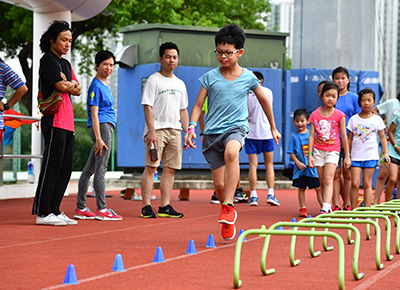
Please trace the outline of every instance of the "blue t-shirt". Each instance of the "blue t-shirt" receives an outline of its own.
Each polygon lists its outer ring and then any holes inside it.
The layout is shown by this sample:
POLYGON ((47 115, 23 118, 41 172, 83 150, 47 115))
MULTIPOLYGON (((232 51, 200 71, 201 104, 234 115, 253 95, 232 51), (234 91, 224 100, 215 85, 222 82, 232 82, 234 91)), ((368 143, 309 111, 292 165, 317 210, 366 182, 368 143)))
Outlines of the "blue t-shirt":
POLYGON ((94 78, 91 83, 88 91, 87 104, 87 113, 88 117, 87 126, 91 127, 92 125, 91 106, 95 106, 99 107, 98 112, 99 124, 106 123, 111 123, 115 128, 115 120, 114 99, 108 86, 104 84, 96 78, 94 78))
POLYGON ((307 166, 304 170, 300 170, 296 164, 294 165, 293 176, 292 180, 297 179, 301 176, 305 176, 309 177, 318 178, 318 174, 316 168, 312 168, 308 167, 308 159, 307 157, 308 151, 309 129, 305 134, 301 134, 297 132, 292 135, 290 141, 289 146, 287 152, 289 154, 295 154, 299 161, 307 166))
POLYGON ((346 128, 349 121, 352 116, 361 112, 361 108, 358 104, 358 95, 354 93, 349 91, 346 95, 342 96, 339 96, 339 98, 336 104, 336 109, 337 109, 343 112, 346 116, 346 128))
POLYGON ((230 128, 237 126, 245 127, 246 131, 249 131, 248 120, 247 98, 249 91, 257 88, 260 82, 252 72, 244 68, 242 74, 236 79, 231 82, 228 81, 221 75, 219 67, 208 72, 199 78, 202 85, 208 92, 208 112, 206 119, 204 134, 221 134, 230 128))

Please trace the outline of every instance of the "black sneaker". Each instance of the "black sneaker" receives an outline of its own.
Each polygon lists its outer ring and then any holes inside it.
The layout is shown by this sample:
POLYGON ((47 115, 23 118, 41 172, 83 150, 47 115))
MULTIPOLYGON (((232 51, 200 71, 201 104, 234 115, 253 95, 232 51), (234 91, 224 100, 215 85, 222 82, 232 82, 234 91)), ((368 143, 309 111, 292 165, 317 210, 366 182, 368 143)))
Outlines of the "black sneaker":
POLYGON ((211 203, 214 204, 220 204, 220 202, 217 196, 216 195, 215 191, 211 198, 211 203))
POLYGON ((245 202, 249 201, 248 200, 248 197, 245 192, 244 192, 242 188, 240 188, 235 190, 234 199, 234 203, 245 202))
POLYGON ((144 218, 157 218, 157 214, 156 213, 151 206, 152 205, 146 205, 148 206, 144 206, 141 211, 141 217, 144 218))
POLYGON ((170 206, 169 204, 164 207, 159 207, 158 214, 159 217, 166 217, 179 218, 183 217, 183 213, 176 212, 171 205, 170 206))

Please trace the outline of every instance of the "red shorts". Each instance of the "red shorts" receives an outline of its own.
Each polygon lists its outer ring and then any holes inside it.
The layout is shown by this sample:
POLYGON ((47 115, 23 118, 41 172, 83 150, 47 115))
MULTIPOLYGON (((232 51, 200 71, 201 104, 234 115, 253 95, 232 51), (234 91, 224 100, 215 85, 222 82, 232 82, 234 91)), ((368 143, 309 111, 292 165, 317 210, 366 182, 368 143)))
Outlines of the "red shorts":
POLYGON ((0 130, 0 143, 1 143, 3 138, 4 132, 4 130, 0 130))

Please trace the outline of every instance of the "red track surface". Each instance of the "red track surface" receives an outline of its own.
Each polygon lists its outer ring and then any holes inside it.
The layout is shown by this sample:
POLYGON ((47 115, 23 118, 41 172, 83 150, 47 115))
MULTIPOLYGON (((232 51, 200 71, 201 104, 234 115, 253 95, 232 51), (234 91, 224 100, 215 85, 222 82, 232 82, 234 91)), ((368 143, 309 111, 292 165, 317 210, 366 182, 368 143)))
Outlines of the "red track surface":
MULTIPOLYGON (((217 222, 221 206, 210 204, 211 190, 190 190, 190 201, 177 201, 179 191, 174 189, 172 206, 186 215, 180 219, 165 218, 149 219, 140 218, 141 201, 124 200, 118 197, 118 192, 106 192, 114 196, 107 199, 108 206, 124 217, 123 221, 109 221, 83 220, 77 226, 56 227, 35 225, 35 216, 31 216, 32 199, 25 199, 0 201, 0 289, 139 289, 233 289, 233 271, 236 241, 223 241, 220 235, 220 226, 217 222), (62 285, 69 263, 75 266, 79 285, 62 285), (111 272, 115 257, 119 252, 122 256, 126 272, 111 272), (163 251, 166 263, 152 263, 156 250, 160 246, 163 251), (194 240, 198 255, 186 255, 189 240, 194 240), (204 248, 210 233, 214 236, 216 248, 204 248)), ((243 245, 240 276, 243 282, 242 289, 338 289, 338 254, 336 241, 328 238, 328 244, 336 247, 333 251, 324 253, 321 238, 315 238, 315 249, 323 252, 319 257, 311 259, 308 248, 308 237, 297 237, 296 258, 302 261, 297 267, 291 267, 289 261, 290 237, 276 236, 272 237, 267 258, 267 268, 276 268, 276 273, 269 276, 263 276, 260 270, 260 256, 264 239, 251 235, 243 245)), ((359 226, 362 238, 358 270, 366 276, 357 282, 352 275, 352 261, 354 245, 347 245, 345 230, 339 231, 345 242, 345 289, 399 289, 400 255, 395 253, 394 235, 397 228, 392 227, 391 252, 395 259, 386 261, 384 247, 387 234, 381 221, 382 235, 381 262, 386 266, 380 271, 375 268, 375 235, 368 242, 365 238, 365 226, 359 226)), ((265 204, 266 191, 259 190, 259 206, 251 207, 246 204, 235 204, 238 214, 237 231, 259 228, 263 225, 269 226, 278 221, 291 221, 294 216, 298 220, 297 190, 276 190, 276 195, 281 204, 280 208, 265 204)), ((61 209, 72 218, 75 208, 76 194, 64 198, 61 209)), ((314 217, 319 211, 314 192, 307 191, 307 202, 309 213, 314 217)), ((89 198, 88 205, 93 212, 96 208, 95 199, 89 198)), ((159 200, 154 200, 153 207, 158 208, 159 200)), ((159 199, 159 190, 153 192, 159 199)))

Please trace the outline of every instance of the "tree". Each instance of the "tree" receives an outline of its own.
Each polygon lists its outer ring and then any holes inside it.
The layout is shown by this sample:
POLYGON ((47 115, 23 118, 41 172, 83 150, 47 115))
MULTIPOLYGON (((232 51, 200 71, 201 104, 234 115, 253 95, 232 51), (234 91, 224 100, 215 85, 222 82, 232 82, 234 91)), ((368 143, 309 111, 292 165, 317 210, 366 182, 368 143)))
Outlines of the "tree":
MULTIPOLYGON (((116 35, 120 28, 128 25, 140 23, 157 23, 198 26, 221 27, 228 23, 235 23, 246 29, 266 30, 264 26, 260 21, 266 21, 266 14, 270 9, 269 1, 263 0, 154 0, 113 0, 109 6, 100 14, 88 20, 72 23, 73 39, 73 54, 78 50, 83 59, 80 64, 81 72, 89 72, 92 64, 94 50, 106 49, 105 41, 108 36, 116 35)), ((0 31, 0 50, 5 51, 8 58, 18 56, 28 87, 32 87, 32 66, 33 28, 33 12, 20 7, 0 2, 0 16, 3 21, 3 27, 0 31)), ((32 91, 31 90, 21 99, 31 115, 32 91)))

